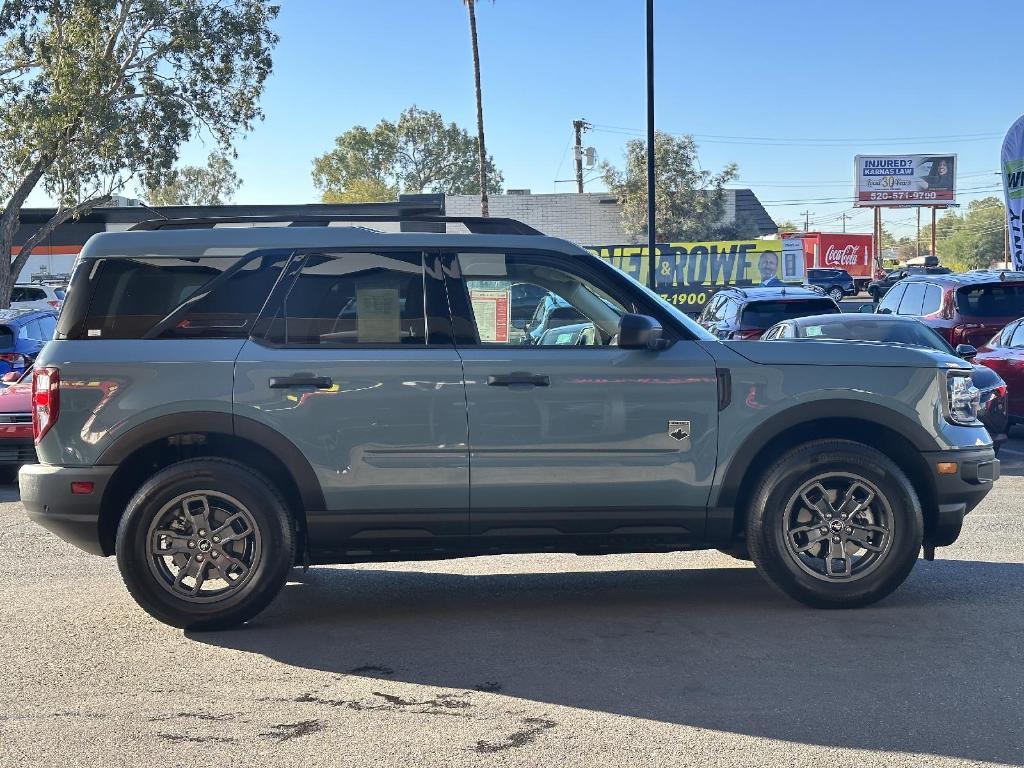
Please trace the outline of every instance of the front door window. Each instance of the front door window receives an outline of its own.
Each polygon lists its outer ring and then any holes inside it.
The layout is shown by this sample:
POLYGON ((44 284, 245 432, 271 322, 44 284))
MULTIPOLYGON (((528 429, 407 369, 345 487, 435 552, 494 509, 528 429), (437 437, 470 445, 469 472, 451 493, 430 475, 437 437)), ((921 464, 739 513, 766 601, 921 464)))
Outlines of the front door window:
POLYGON ((621 316, 632 311, 631 305, 616 299, 591 279, 553 264, 544 257, 513 254, 471 253, 460 255, 459 260, 472 320, 472 328, 467 329, 476 344, 484 345, 549 347, 554 346, 608 346, 616 343, 621 316))

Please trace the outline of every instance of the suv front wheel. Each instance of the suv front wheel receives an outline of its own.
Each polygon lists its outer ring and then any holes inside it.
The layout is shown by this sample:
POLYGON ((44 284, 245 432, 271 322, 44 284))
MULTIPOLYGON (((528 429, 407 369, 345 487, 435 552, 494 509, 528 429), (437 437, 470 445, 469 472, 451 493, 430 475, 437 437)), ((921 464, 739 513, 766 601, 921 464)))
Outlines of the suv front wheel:
POLYGON ((236 462, 215 458, 182 461, 160 471, 143 484, 130 501, 117 529, 116 556, 124 583, 141 607, 158 620, 180 628, 203 630, 220 629, 246 622, 266 607, 282 588, 294 559, 295 538, 292 517, 276 488, 260 475, 236 462))
POLYGON ((864 606, 886 597, 905 580, 916 562, 923 538, 923 522, 919 499, 905 474, 887 456, 863 444, 844 440, 819 440, 797 447, 784 455, 766 471, 753 498, 747 517, 746 541, 753 560, 762 574, 779 590, 809 606, 827 608, 864 606))

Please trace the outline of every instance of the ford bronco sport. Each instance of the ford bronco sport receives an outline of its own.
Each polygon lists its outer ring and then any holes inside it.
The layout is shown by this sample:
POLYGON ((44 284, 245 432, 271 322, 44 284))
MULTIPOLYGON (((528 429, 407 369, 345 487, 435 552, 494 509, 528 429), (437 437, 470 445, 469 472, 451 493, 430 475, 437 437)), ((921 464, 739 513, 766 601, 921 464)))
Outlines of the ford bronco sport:
POLYGON ((781 592, 815 607, 861 606, 886 596, 906 578, 920 554, 951 543, 1000 472, 988 434, 976 418, 977 398, 965 362, 942 352, 846 342, 720 342, 649 290, 583 249, 506 219, 433 219, 463 232, 386 232, 309 220, 290 226, 214 227, 210 221, 155 222, 138 231, 96 234, 81 252, 54 341, 45 347, 34 368, 32 411, 39 462, 20 470, 22 501, 32 518, 85 551, 116 556, 125 584, 140 605, 161 622, 205 630, 247 621, 274 599, 294 565, 428 559, 525 552, 597 554, 718 548, 750 559, 781 592), (590 325, 585 331, 529 337, 510 323, 510 291, 526 283, 572 306, 590 325))

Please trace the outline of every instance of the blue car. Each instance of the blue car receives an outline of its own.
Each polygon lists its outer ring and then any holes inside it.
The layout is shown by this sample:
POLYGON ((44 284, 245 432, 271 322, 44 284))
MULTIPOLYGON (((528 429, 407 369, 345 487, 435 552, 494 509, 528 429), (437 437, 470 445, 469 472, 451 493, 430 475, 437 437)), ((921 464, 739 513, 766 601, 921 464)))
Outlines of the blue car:
POLYGON ((57 320, 56 312, 28 309, 2 309, 0 313, 0 376, 12 371, 21 373, 30 366, 47 341, 53 338, 57 320))

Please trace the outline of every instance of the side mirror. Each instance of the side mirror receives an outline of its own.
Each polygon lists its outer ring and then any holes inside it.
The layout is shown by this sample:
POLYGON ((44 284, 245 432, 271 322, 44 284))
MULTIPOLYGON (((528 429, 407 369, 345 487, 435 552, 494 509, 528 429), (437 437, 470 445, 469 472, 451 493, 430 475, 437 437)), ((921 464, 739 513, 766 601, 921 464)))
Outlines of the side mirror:
POLYGON ((868 303, 866 304, 861 304, 858 309, 858 313, 875 313, 875 309, 874 304, 868 303))
POLYGON ((9 371, 2 376, 1 380, 6 383, 15 383, 21 378, 22 374, 16 371, 9 371))
POLYGON ((663 328, 653 317, 635 314, 626 314, 621 318, 618 337, 618 347, 625 349, 639 349, 658 350, 666 347, 666 341, 662 337, 663 328))
POLYGON ((971 360, 977 356, 978 350, 973 345, 967 344, 958 344, 955 349, 956 354, 961 358, 967 361, 971 360))

